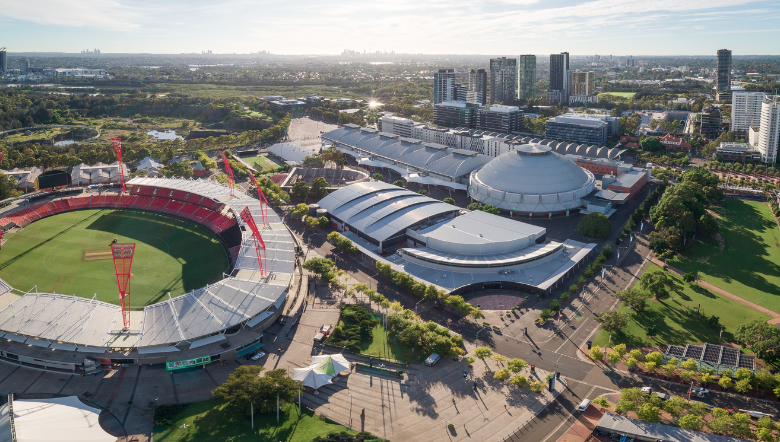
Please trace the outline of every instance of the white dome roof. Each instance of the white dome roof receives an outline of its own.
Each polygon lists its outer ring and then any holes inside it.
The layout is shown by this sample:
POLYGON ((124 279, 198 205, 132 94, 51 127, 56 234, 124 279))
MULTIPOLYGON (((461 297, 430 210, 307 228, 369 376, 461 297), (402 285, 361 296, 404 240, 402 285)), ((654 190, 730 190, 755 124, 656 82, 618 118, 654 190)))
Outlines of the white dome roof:
POLYGON ((590 177, 583 169, 572 160, 552 151, 551 147, 535 143, 518 146, 516 150, 507 152, 492 160, 477 172, 476 176, 483 184, 497 190, 523 194, 543 194, 567 192, 577 189, 589 182, 590 177))
POLYGON ((471 197, 484 204, 493 205, 501 209, 522 213, 542 213, 552 214, 582 207, 581 198, 592 192, 595 186, 595 179, 592 173, 582 168, 570 159, 552 151, 551 147, 535 143, 520 145, 516 149, 496 157, 479 170, 471 175, 468 192, 471 197))

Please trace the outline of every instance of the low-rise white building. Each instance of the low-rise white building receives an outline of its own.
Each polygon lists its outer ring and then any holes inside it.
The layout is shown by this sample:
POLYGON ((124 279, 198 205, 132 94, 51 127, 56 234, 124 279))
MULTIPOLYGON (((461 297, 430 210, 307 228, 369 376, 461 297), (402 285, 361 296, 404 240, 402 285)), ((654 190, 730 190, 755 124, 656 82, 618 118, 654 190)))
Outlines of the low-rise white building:
POLYGON ((34 189, 36 180, 42 173, 42 169, 34 167, 20 169, 19 167, 8 171, 0 170, 0 173, 11 176, 17 180, 17 189, 21 190, 34 189))
POLYGON ((164 166, 160 163, 150 157, 146 157, 141 160, 140 164, 137 168, 138 171, 146 171, 147 175, 151 176, 155 176, 164 166))
MULTIPOLYGON (((115 162, 110 164, 99 163, 92 165, 80 164, 74 167, 71 174, 72 185, 82 186, 84 185, 118 183, 120 180, 119 163, 115 162)), ((129 173, 127 165, 123 164, 125 180, 129 180, 129 173)))

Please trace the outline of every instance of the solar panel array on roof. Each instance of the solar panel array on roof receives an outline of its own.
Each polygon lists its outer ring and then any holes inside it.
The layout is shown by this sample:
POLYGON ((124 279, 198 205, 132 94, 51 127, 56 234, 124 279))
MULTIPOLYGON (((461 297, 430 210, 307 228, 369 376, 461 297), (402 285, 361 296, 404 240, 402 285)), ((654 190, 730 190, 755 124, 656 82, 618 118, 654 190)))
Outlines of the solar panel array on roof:
POLYGON ((743 368, 747 368, 751 370, 755 370, 755 356, 741 354, 743 353, 736 348, 706 343, 702 346, 698 345, 688 345, 684 347, 673 345, 668 346, 665 354, 671 357, 675 357, 681 360, 693 359, 702 363, 710 367, 743 368))

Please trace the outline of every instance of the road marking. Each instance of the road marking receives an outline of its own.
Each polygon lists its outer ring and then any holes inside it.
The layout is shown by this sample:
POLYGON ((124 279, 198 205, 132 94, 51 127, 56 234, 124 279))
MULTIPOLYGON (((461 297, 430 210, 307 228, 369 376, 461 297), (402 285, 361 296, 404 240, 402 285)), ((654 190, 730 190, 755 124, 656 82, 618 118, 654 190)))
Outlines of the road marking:
MULTIPOLYGON (((583 327, 589 318, 585 318, 585 319, 581 325, 569 336, 569 339, 572 339, 575 334, 583 327)), ((568 342, 571 342, 567 339, 564 339, 563 342, 560 347, 557 348, 555 352, 559 352, 564 345, 568 342)))
MULTIPOLYGON (((554 434, 558 431, 559 431, 562 426, 568 422, 570 418, 574 417, 574 416, 571 411, 570 414, 545 438, 541 441, 539 442, 545 442, 554 434)), ((592 393, 592 392, 596 387, 597 386, 592 386, 591 388, 585 396, 586 397, 592 393)), ((561 438, 557 439, 558 440, 561 438)))

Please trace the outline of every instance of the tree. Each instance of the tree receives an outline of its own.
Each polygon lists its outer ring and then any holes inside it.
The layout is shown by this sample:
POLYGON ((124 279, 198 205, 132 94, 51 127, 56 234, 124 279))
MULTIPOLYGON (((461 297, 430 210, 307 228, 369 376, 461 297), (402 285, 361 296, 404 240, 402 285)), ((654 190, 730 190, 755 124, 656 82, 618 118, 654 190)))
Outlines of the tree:
POLYGON ((670 377, 674 375, 674 374, 677 370, 677 366, 673 364, 667 364, 662 366, 662 370, 665 376, 670 377))
POLYGON ((317 257, 315 258, 311 258, 302 265, 303 268, 317 275, 324 280, 330 282, 334 282, 337 278, 336 273, 338 269, 333 261, 327 258, 321 258, 317 257))
POLYGON ((541 381, 537 381, 539 382, 534 382, 530 384, 530 390, 534 392, 540 393, 543 392, 546 387, 546 386, 545 382, 541 381))
POLYGON ((713 408, 711 411, 712 418, 706 422, 707 427, 716 434, 727 434, 731 427, 732 422, 732 418, 728 411, 724 409, 720 408, 713 408))
POLYGON ((678 396, 674 396, 668 400, 663 402, 663 409, 671 414, 672 416, 677 417, 681 416, 688 408, 688 402, 684 399, 678 396))
POLYGON ((387 440, 378 438, 370 433, 366 432, 360 432, 353 435, 343 431, 338 433, 330 433, 327 435, 317 437, 311 440, 311 442, 390 442, 387 440))
POLYGON ((752 388, 751 384, 750 379, 742 379, 737 381, 734 385, 734 390, 738 392, 743 394, 750 390, 752 388))
POLYGON ((484 359, 490 357, 492 354, 492 349, 488 347, 477 347, 474 351, 474 356, 478 358, 479 359, 484 361, 484 359))
POLYGON ((604 355, 603 351, 598 347, 597 346, 591 348, 589 353, 592 360, 599 361, 603 359, 604 355))
POLYGON ((650 422, 656 423, 660 422, 660 408, 650 403, 644 403, 637 411, 637 415, 639 419, 650 422))
POLYGON ((609 311, 597 314, 596 321, 601 324, 602 328, 608 332, 617 333, 629 323, 629 316, 627 312, 609 311))
POLYGON ((753 375, 752 371, 746 368, 738 368, 734 373, 734 375, 735 379, 740 380, 749 380, 751 379, 753 375))
POLYGON ((757 387, 761 389, 762 391, 775 389, 777 383, 773 375, 766 368, 762 368, 762 369, 755 373, 754 377, 757 387))
POLYGON ((308 205, 304 203, 300 203, 290 210, 290 215, 295 218, 299 218, 299 219, 308 213, 309 209, 308 205))
POLYGON ((663 356, 661 353, 656 351, 657 352, 653 352, 649 353, 645 356, 645 360, 650 362, 654 362, 657 364, 661 364, 663 361, 663 356))
POLYGON ((500 380, 504 380, 508 379, 511 375, 511 373, 508 369, 504 368, 504 369, 497 370, 494 374, 493 378, 500 380))
POLYGON ((713 382, 714 382, 714 376, 710 373, 705 373, 700 377, 702 384, 703 382, 705 386, 710 383, 713 382))
POLYGON ((521 359, 515 358, 512 359, 508 361, 508 369, 514 373, 518 373, 528 366, 527 362, 521 359))
POLYGON ((372 176, 373 179, 377 181, 382 181, 384 180, 384 176, 382 174, 378 173, 374 173, 372 176))
POLYGON ((310 191, 314 196, 322 197, 328 194, 328 182, 322 177, 316 177, 312 183, 310 191))
POLYGON ((733 386, 733 381, 730 377, 724 376, 722 376, 718 382, 718 385, 722 387, 725 390, 727 390, 733 386))
POLYGON ((756 439, 751 428, 752 423, 750 415, 746 413, 737 413, 732 416, 732 423, 731 434, 735 437, 741 439, 756 439))
POLYGON ((514 375, 511 379, 510 383, 515 386, 521 388, 528 384, 528 381, 526 377, 522 375, 514 375))
POLYGON ((629 353, 629 355, 639 361, 643 359, 643 354, 641 350, 637 349, 632 349, 629 353))
POLYGON ((583 217, 580 221, 576 229, 576 232, 583 236, 591 238, 602 238, 608 236, 612 227, 611 221, 604 215, 598 212, 594 212, 583 217))
POLYGON ((228 380, 213 391, 213 395, 237 411, 249 415, 252 403, 255 410, 261 412, 272 411, 276 406, 277 393, 281 405, 292 402, 297 396, 299 386, 299 382, 293 380, 288 377, 286 369, 269 370, 264 376, 258 376, 264 368, 260 366, 242 365, 229 375, 228 380))
POLYGON ((644 311, 647 307, 649 299, 651 295, 646 291, 634 286, 635 287, 620 291, 615 294, 615 297, 625 303, 634 311, 644 311))
POLYGON ((613 346, 613 351, 618 354, 621 358, 625 355, 627 350, 626 346, 627 345, 622 343, 617 345, 613 346))
POLYGON ((443 199, 443 202, 448 204, 455 205, 456 203, 454 199, 450 197, 448 197, 443 199))
POLYGON ((9 175, 4 174, 0 174, 0 200, 12 197, 17 195, 21 193, 21 192, 17 190, 17 182, 15 178, 9 175))
POLYGON ((660 138, 655 136, 645 137, 640 141, 640 146, 644 151, 655 152, 660 152, 665 151, 665 146, 661 143, 660 138))
POLYGON ((658 366, 657 362, 651 361, 647 361, 644 363, 644 367, 647 372, 652 373, 656 371, 658 366))
POLYGON ((696 431, 700 431, 704 426, 704 421, 703 417, 693 414, 686 414, 678 419, 677 424, 680 428, 688 430, 696 431))
POLYGON ((772 430, 764 428, 761 428, 757 429, 756 434, 759 440, 765 442, 774 442, 776 439, 772 431, 772 430))
POLYGON ((630 369, 634 369, 638 364, 638 360, 636 358, 630 357, 626 359, 626 364, 630 369))
POLYGON ((613 365, 618 363, 621 359, 620 355, 618 353, 614 352, 610 352, 609 354, 608 352, 608 362, 613 365))
POLYGON ((686 370, 688 370, 695 371, 698 367, 698 363, 694 360, 691 358, 686 359, 688 360, 683 361, 680 365, 680 367, 686 370))
POLYGON ((405 187, 404 184, 403 180, 396 180, 393 184, 399 187, 405 187))
POLYGON ((759 358, 766 359, 778 354, 780 350, 780 328, 761 320, 756 320, 737 326, 734 335, 735 341, 743 344, 756 353, 759 358))
POLYGON ((640 287, 648 292, 658 300, 662 300, 669 297, 669 287, 675 287, 674 281, 664 272, 645 272, 640 279, 640 287))
POLYGON ((292 194, 298 199, 304 201, 306 200, 309 194, 310 190, 309 186, 307 185, 305 181, 296 181, 292 188, 292 194))
POLYGON ((694 273, 692 272, 687 272, 682 276, 683 281, 689 284, 693 283, 696 279, 696 277, 694 273))
POLYGON ((592 400, 592 403, 601 407, 602 408, 608 408, 609 406, 609 402, 606 398, 602 396, 603 397, 598 397, 592 400))
POLYGON ((193 170, 191 166, 185 161, 179 161, 175 162, 171 162, 158 171, 164 176, 167 177, 176 177, 189 178, 193 176, 193 170))

